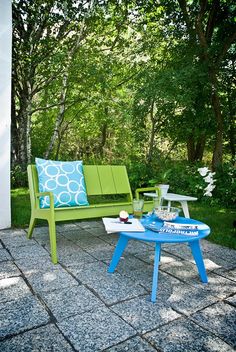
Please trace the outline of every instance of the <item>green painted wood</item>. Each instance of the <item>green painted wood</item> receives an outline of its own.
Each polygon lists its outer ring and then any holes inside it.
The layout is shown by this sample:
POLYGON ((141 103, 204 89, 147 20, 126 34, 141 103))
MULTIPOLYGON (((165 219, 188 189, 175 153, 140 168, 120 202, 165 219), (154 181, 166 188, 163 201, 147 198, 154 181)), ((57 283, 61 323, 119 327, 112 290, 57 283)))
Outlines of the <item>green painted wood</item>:
POLYGON ((98 170, 96 165, 84 165, 83 168, 85 180, 87 194, 90 195, 102 195, 102 190, 99 177, 98 170))
POLYGON ((131 194, 131 190, 129 181, 127 173, 126 168, 125 166, 112 166, 112 173, 115 186, 117 195, 118 194, 131 194))
MULTIPOLYGON (((88 195, 92 195, 127 194, 127 202, 114 202, 98 204, 91 204, 87 206, 59 208, 54 208, 53 193, 51 192, 47 192, 39 193, 38 186, 38 179, 37 170, 35 165, 29 165, 27 169, 31 204, 31 216, 28 234, 29 240, 32 236, 33 230, 36 224, 36 219, 43 219, 48 220, 52 263, 57 264, 56 228, 55 223, 58 221, 62 221, 82 219, 96 218, 108 216, 117 216, 121 210, 125 210, 132 214, 133 209, 132 204, 132 194, 125 165, 123 166, 115 166, 105 165, 101 166, 91 165, 84 165, 84 176, 88 195), (40 209, 39 204, 39 197, 49 195, 50 199, 50 208, 46 209, 40 209)), ((148 201, 144 203, 144 211, 150 211, 153 207, 153 201, 148 201)))
POLYGON ((112 171, 112 166, 108 165, 100 165, 97 167, 100 181, 102 192, 102 194, 106 195, 113 194, 117 194, 112 171))

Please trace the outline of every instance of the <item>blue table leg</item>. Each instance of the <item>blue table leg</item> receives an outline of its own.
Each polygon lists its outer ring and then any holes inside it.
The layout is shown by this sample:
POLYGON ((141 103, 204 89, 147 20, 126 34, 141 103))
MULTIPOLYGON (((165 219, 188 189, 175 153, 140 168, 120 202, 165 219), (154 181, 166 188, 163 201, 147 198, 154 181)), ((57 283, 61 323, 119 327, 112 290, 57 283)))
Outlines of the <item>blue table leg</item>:
POLYGON ((197 241, 189 242, 189 244, 191 248, 192 254, 196 263, 200 277, 203 283, 208 283, 208 280, 204 263, 201 251, 200 245, 200 241, 199 240, 195 240, 197 241))
POLYGON ((156 243, 155 248, 154 266, 153 275, 152 291, 151 296, 151 302, 153 302, 153 304, 156 300, 156 296, 158 287, 158 270, 160 258, 161 252, 161 247, 160 243, 156 243))
POLYGON ((125 236, 120 235, 119 239, 116 246, 112 259, 109 267, 108 270, 109 273, 113 273, 114 272, 116 267, 123 252, 126 247, 128 242, 128 238, 125 236))

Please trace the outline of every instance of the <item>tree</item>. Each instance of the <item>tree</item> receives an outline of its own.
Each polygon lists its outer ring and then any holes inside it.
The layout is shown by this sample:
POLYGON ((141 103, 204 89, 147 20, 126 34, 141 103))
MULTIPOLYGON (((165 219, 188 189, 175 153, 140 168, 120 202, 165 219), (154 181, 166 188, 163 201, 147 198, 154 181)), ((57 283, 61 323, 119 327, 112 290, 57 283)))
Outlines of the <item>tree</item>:
POLYGON ((60 105, 62 107, 61 95, 59 99, 54 96, 54 100, 50 106, 40 106, 38 97, 40 93, 47 89, 50 84, 59 79, 64 73, 64 79, 67 73, 64 67, 68 49, 78 26, 81 17, 88 7, 89 1, 78 2, 71 0, 64 2, 52 0, 45 1, 41 0, 34 2, 27 0, 13 0, 13 71, 12 94, 12 163, 20 165, 23 170, 25 169, 27 164, 31 162, 31 138, 32 116, 35 112, 47 110, 51 107, 60 105))

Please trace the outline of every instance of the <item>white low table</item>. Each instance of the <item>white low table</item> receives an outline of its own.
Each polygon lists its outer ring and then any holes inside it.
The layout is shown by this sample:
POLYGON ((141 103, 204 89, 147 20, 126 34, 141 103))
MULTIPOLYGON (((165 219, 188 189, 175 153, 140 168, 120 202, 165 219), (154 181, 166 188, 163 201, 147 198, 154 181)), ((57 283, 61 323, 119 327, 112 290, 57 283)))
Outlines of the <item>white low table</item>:
MULTIPOLYGON (((190 218, 188 207, 188 201, 196 201, 197 199, 198 198, 194 197, 183 195, 171 193, 167 193, 162 199, 168 201, 168 206, 171 206, 171 202, 173 201, 178 202, 181 204, 185 218, 190 218)), ((157 194, 155 193, 144 193, 144 195, 148 197, 155 198, 157 197, 157 194)))

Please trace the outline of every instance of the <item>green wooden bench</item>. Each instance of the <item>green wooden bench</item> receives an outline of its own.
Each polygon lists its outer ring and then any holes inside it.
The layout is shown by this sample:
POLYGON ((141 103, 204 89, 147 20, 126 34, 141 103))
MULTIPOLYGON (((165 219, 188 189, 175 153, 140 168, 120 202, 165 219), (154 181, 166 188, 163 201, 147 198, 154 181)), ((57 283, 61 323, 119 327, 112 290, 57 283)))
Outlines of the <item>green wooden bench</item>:
MULTIPOLYGON (((98 165, 84 165, 84 175, 87 193, 88 196, 105 196, 122 195, 125 199, 121 201, 111 201, 103 203, 93 204, 86 206, 55 208, 54 205, 54 197, 52 192, 47 192, 39 193, 38 182, 38 177, 37 170, 35 165, 29 165, 27 169, 30 194, 31 208, 31 216, 28 233, 28 238, 31 238, 37 219, 44 219, 48 221, 49 227, 49 232, 52 263, 57 264, 56 231, 56 222, 62 221, 83 219, 96 218, 110 216, 117 216, 121 210, 125 210, 132 214, 132 194, 126 168, 125 166, 98 165), (43 196, 49 196, 50 202, 50 207, 45 209, 41 209, 39 203, 39 197, 43 196)), ((136 190, 136 197, 139 198, 139 193, 147 191, 155 190, 159 193, 159 189, 156 187, 151 187, 149 188, 141 188, 136 190)), ((150 211, 153 207, 153 201, 144 201, 144 211, 150 211)))

